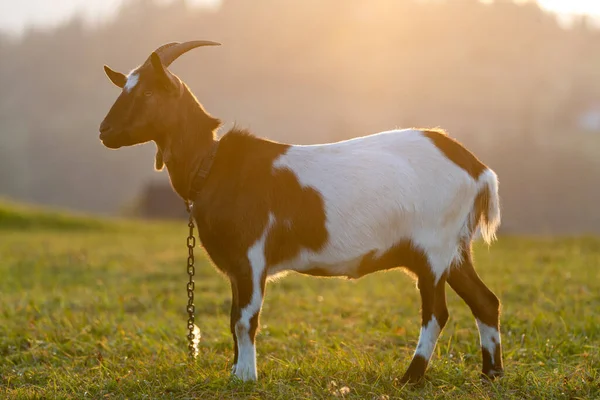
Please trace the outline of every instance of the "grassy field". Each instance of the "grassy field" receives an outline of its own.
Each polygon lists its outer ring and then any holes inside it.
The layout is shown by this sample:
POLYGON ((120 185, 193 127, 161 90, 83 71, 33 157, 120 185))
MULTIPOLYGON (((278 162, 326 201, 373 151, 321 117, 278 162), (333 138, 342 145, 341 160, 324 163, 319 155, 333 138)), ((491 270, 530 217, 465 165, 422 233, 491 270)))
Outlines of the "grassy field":
POLYGON ((440 338, 425 382, 415 387, 402 387, 398 382, 414 351, 419 331, 419 297, 413 281, 399 270, 371 275, 357 281, 303 277, 295 274, 268 286, 258 339, 259 383, 241 383, 229 377, 233 354, 229 326, 230 289, 226 280, 202 257, 197 263, 197 320, 203 334, 199 360, 193 364, 187 363, 185 335, 185 255, 186 223, 167 224, 102 221, 0 206, 0 398, 226 398, 281 399, 318 398, 388 399, 400 398, 514 399, 600 399, 600 238, 555 239, 502 238, 491 248, 476 246, 475 259, 478 272, 503 302, 502 328, 506 376, 495 383, 479 382, 480 356, 476 326, 467 307, 450 289, 448 295, 450 319, 440 338))

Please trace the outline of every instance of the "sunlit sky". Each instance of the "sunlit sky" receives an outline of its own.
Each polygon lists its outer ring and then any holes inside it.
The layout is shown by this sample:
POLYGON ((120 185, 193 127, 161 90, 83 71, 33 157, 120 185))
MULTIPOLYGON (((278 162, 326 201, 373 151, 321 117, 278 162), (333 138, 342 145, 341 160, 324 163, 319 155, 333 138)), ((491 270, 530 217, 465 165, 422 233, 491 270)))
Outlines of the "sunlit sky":
POLYGON ((581 14, 588 14, 596 16, 600 16, 600 1, 596 0, 538 0, 541 6, 550 10, 562 13, 581 14))
MULTIPOLYGON (((0 30, 16 33, 22 32, 25 27, 34 25, 41 26, 51 26, 61 22, 76 14, 81 14, 89 21, 97 21, 111 14, 125 0, 0 0, 0 30)), ((543 8, 567 15, 587 14, 600 18, 600 0, 536 0, 543 8)), ((221 0, 186 0, 192 4, 215 6, 221 0)), ((461 0, 449 0, 458 2, 461 0)), ((170 0, 161 0, 167 2, 170 0)))

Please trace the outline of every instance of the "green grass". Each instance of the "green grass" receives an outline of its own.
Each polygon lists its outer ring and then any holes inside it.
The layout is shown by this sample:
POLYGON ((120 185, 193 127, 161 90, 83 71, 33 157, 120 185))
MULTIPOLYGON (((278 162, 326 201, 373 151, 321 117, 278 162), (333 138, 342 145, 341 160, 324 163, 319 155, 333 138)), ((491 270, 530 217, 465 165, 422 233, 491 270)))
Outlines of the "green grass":
POLYGON ((468 309, 450 289, 448 295, 450 319, 441 336, 424 383, 414 387, 402 387, 398 381, 411 359, 419 334, 419 297, 413 281, 400 271, 375 274, 356 281, 305 277, 294 274, 268 286, 258 339, 258 383, 241 383, 229 377, 233 354, 229 326, 230 289, 226 280, 201 257, 197 271, 197 321, 203 333, 199 360, 193 364, 186 362, 185 222, 164 224, 106 222, 5 207, 0 215, 11 214, 13 223, 0 228, 0 398, 213 398, 294 399, 298 398, 409 399, 436 398, 465 399, 552 399, 600 399, 600 239, 503 238, 490 248, 476 246, 475 258, 478 272, 503 301, 502 328, 506 376, 493 384, 479 381, 480 355, 476 326, 468 309), (30 221, 43 213, 46 222, 30 221))

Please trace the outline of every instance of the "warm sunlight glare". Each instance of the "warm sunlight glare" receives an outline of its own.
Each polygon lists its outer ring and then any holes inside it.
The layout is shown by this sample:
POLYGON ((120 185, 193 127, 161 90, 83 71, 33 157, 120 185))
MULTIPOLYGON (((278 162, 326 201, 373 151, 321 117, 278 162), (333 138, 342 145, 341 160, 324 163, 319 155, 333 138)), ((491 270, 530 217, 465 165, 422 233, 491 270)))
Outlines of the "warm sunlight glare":
POLYGON ((587 14, 596 16, 600 16, 600 1, 596 0, 538 0, 539 5, 546 9, 560 13, 569 14, 587 14))

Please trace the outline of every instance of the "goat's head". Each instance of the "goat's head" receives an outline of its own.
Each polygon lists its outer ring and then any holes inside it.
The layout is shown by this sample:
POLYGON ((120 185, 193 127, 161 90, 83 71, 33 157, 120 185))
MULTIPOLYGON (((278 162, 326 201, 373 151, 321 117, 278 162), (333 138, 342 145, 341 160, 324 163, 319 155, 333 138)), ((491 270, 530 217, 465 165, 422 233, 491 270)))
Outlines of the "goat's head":
POLYGON ((107 76, 115 85, 123 90, 100 125, 100 139, 106 147, 114 149, 160 139, 158 136, 174 123, 177 116, 175 110, 180 97, 185 89, 184 85, 178 77, 167 69, 172 62, 187 51, 202 46, 220 45, 219 43, 208 41, 192 41, 183 43, 170 43, 162 46, 155 50, 145 62, 127 75, 114 71, 107 66, 103 66, 107 76))

